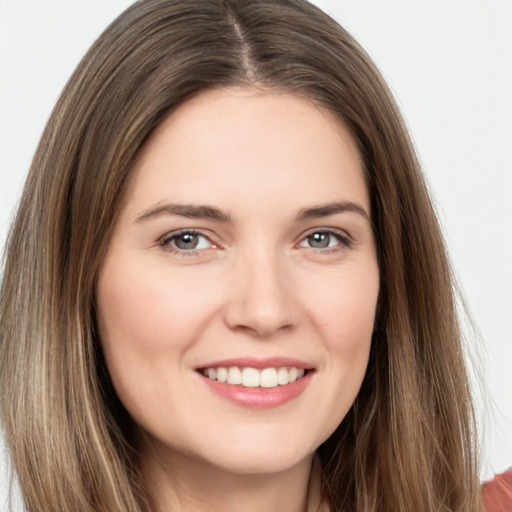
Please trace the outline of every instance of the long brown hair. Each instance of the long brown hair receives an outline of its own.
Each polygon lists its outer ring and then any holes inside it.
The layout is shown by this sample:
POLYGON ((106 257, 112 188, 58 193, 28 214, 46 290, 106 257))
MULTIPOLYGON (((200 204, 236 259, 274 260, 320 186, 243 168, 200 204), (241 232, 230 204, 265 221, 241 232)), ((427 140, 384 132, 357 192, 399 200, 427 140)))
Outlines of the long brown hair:
POLYGON ((378 250, 381 284, 377 323, 366 378, 352 409, 333 435, 318 450, 323 466, 323 493, 333 512, 478 511, 477 469, 472 405, 455 306, 451 273, 438 223, 408 134, 391 93, 368 56, 341 26, 305 0, 140 0, 119 17, 92 46, 65 87, 40 141, 8 241, 0 303, 0 353, 1 417, 8 447, 28 511, 101 511, 146 512, 152 509, 139 477, 131 422, 112 389, 96 334, 94 305, 95 283, 135 155, 166 113, 202 90, 235 85, 274 88, 304 97, 342 118, 353 133, 364 160, 378 250))

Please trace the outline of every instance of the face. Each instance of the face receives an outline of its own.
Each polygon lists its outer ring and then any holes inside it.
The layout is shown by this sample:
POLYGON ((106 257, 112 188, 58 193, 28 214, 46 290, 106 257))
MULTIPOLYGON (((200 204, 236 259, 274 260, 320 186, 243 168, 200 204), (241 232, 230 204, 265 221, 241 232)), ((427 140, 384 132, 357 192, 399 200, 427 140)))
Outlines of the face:
POLYGON ((192 460, 238 473, 283 471, 305 460, 338 427, 358 393, 367 366, 379 287, 379 275, 370 216, 370 201, 357 148, 347 129, 338 120, 307 101, 291 95, 245 89, 226 89, 204 92, 178 108, 162 122, 138 155, 97 284, 98 327, 107 365, 118 396, 151 445, 165 461, 192 460))

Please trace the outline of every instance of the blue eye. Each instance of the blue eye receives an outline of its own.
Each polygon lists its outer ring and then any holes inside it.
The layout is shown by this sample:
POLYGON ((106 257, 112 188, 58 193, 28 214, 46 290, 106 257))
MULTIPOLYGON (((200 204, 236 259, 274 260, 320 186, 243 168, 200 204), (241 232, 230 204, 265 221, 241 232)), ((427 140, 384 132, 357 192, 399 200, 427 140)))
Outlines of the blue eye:
POLYGON ((326 249, 332 249, 338 247, 346 247, 350 246, 351 241, 348 235, 329 230, 320 230, 309 233, 298 246, 321 250, 326 249))
POLYGON ((306 240, 310 247, 320 249, 331 247, 333 244, 333 241, 335 246, 340 241, 336 239, 329 233, 321 232, 319 233, 315 233, 307 237, 306 240))
POLYGON ((162 242, 162 246, 171 248, 177 251, 189 252, 214 247, 214 246, 210 240, 200 233, 193 231, 182 231, 166 237, 162 242))

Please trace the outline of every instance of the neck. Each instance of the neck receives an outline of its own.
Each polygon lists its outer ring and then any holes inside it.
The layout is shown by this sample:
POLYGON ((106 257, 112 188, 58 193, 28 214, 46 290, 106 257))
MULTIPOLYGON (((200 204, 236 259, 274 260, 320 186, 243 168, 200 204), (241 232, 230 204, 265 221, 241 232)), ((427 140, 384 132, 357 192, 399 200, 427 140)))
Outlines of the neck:
POLYGON ((305 512, 307 507, 309 476, 310 478, 312 456, 284 471, 261 474, 244 474, 232 472, 204 461, 177 454, 156 455, 153 449, 142 453, 141 464, 143 480, 154 502, 156 512, 238 512, 242 510, 246 512, 276 512, 284 510, 288 512, 305 512))

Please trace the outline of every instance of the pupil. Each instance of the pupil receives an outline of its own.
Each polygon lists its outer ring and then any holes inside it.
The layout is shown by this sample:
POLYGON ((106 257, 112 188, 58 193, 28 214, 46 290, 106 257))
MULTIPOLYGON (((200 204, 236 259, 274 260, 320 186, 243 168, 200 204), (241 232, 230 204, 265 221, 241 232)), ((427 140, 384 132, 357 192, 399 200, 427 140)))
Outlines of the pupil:
POLYGON ((327 233, 315 233, 309 237, 309 242, 311 247, 318 248, 325 248, 329 246, 330 239, 330 235, 327 233))
POLYGON ((175 242, 176 246, 180 249, 193 249, 197 246, 198 242, 198 236, 193 234, 183 234, 177 238, 175 242))

